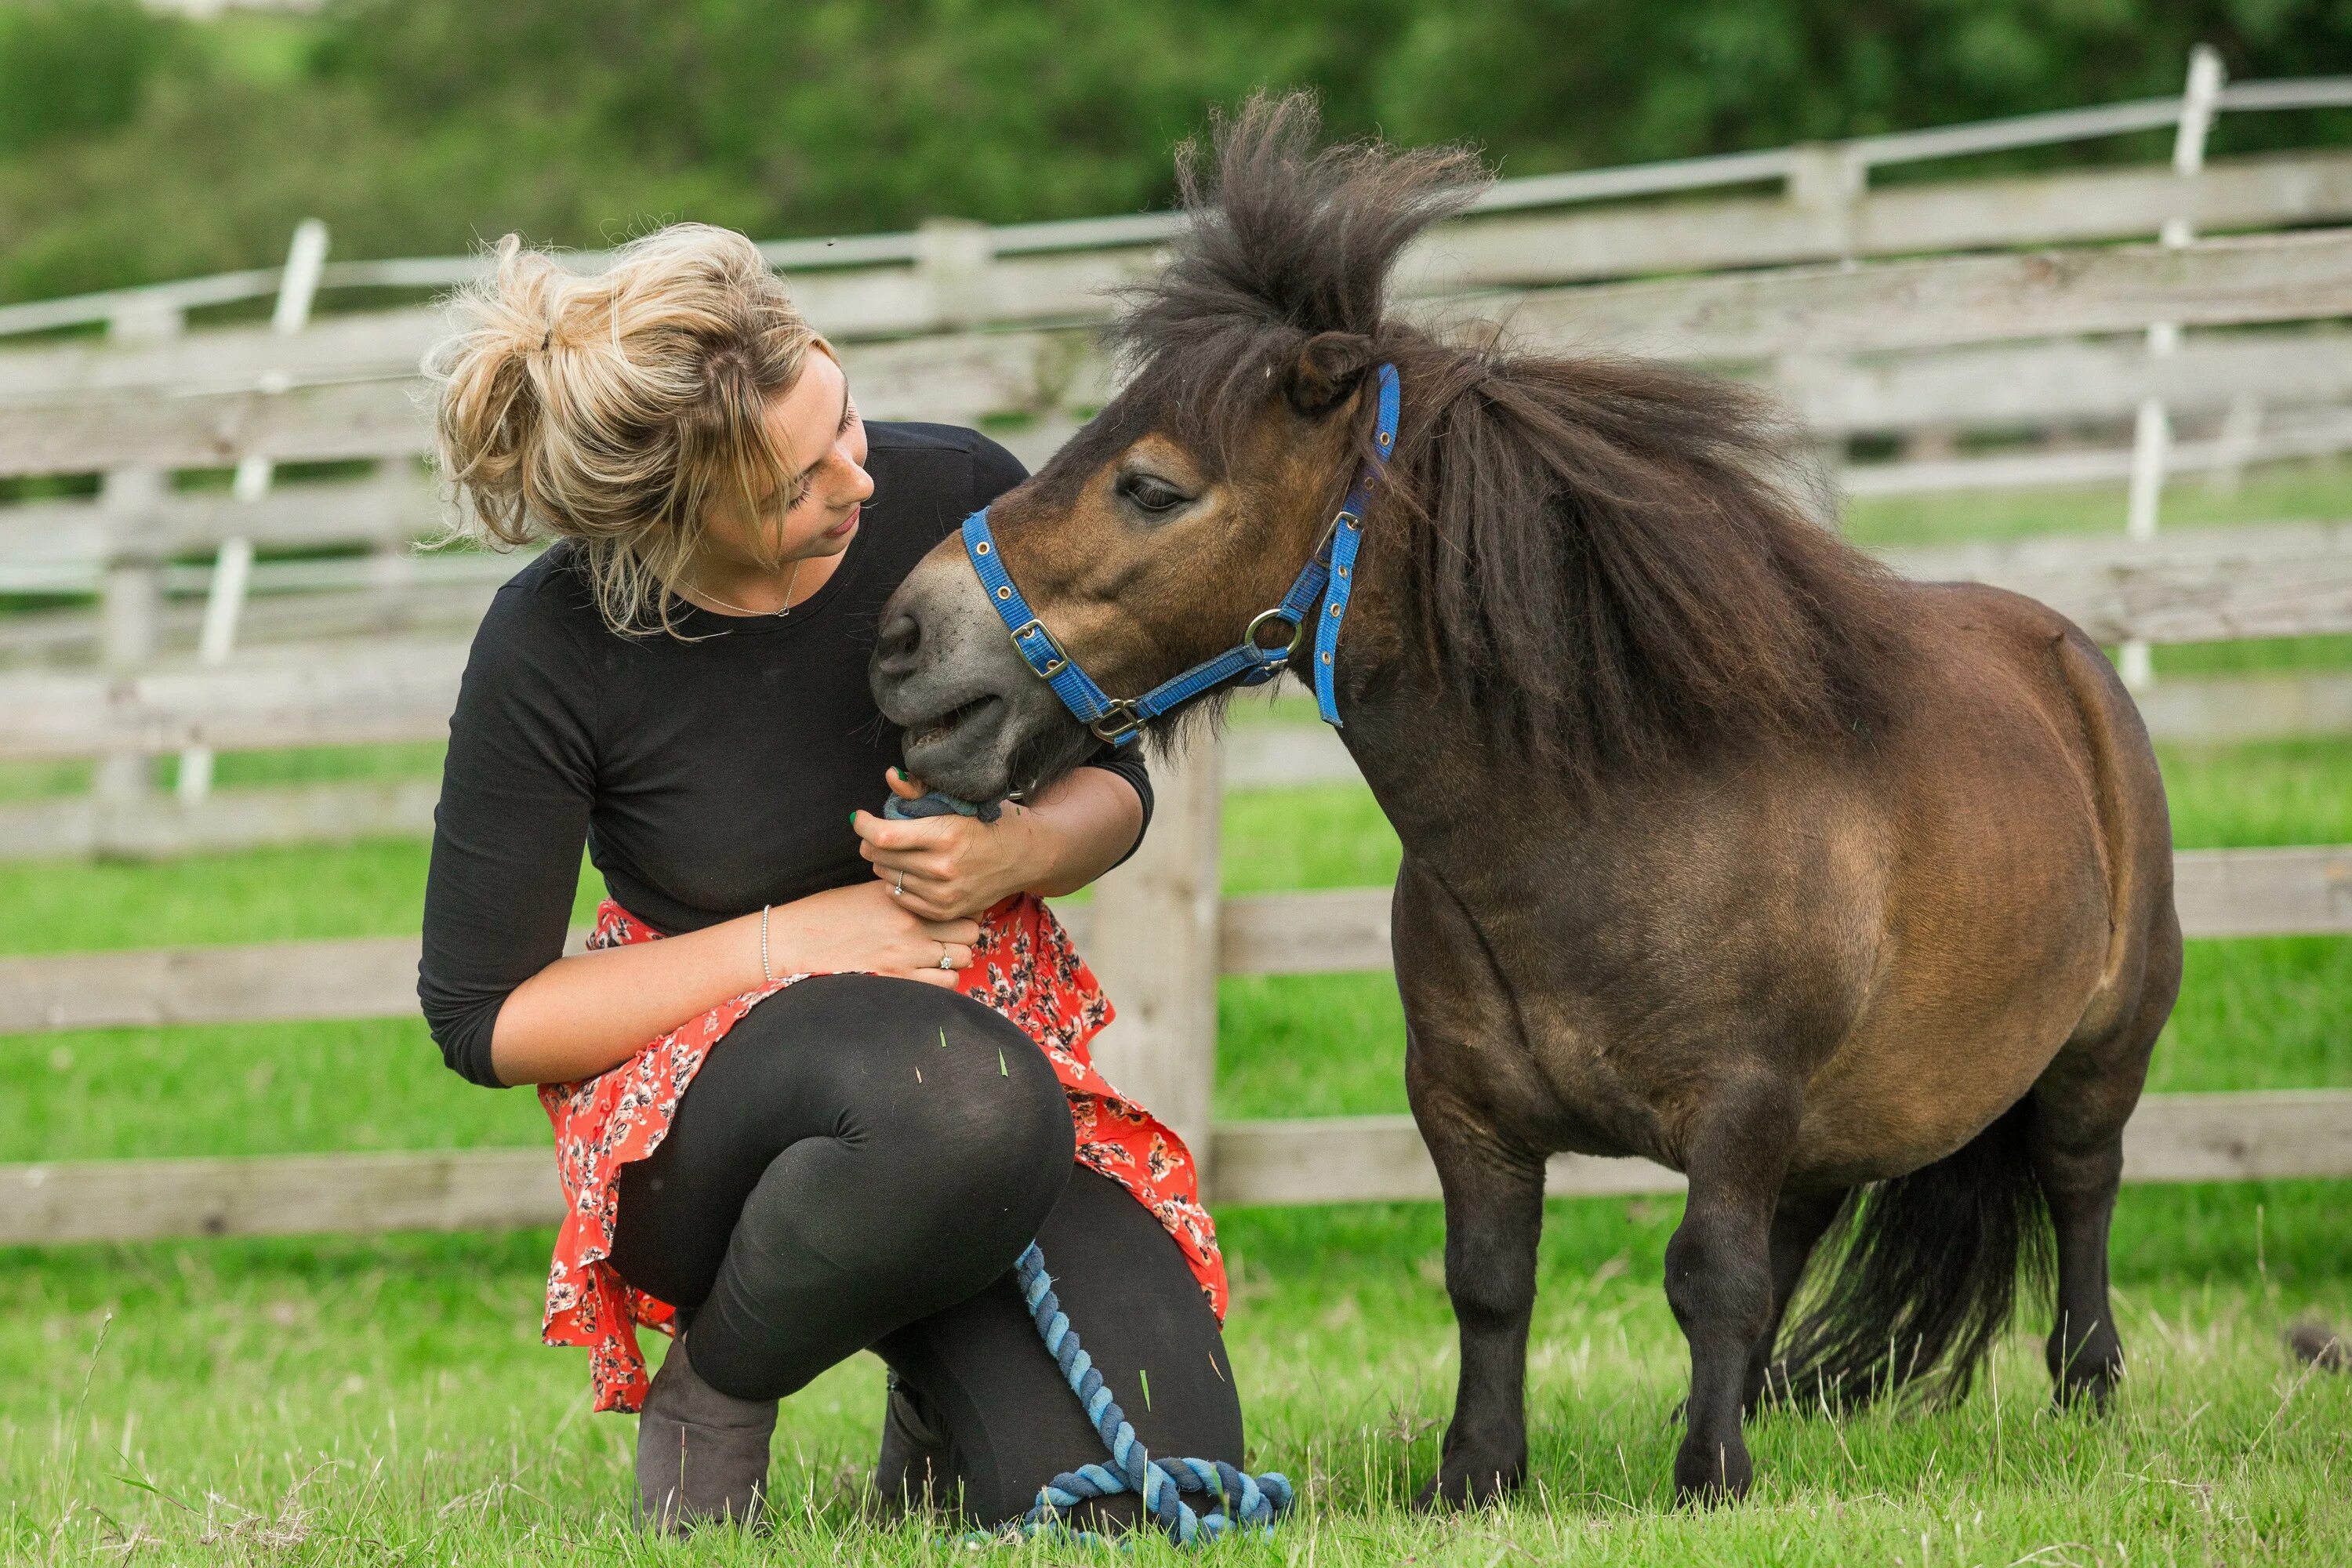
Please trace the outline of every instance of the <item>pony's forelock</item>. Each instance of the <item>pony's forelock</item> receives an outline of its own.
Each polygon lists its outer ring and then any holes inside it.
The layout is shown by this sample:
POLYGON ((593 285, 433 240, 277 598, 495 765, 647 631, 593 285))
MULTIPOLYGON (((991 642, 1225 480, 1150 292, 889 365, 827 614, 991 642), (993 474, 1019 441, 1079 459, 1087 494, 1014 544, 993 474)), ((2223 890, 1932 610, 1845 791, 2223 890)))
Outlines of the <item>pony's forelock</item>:
POLYGON ((1319 148, 1312 98, 1255 99, 1216 128, 1211 153, 1189 146, 1179 155, 1179 182, 1194 220, 1158 279, 1131 289, 1108 338, 1129 369, 1129 390, 1056 468, 1089 471, 1096 445, 1125 443, 1145 419, 1220 469, 1266 406, 1268 379, 1318 332, 1358 333, 1402 375, 1404 424, 1370 534, 1378 563, 1392 568, 1408 645, 1530 752, 1576 784, 1676 758, 1733 736, 1868 731, 1877 708, 1887 610, 1880 569, 1817 521, 1801 441, 1765 397, 1736 384, 1648 362, 1518 353, 1492 342, 1454 342, 1388 315, 1386 281, 1401 250, 1431 224, 1466 206, 1486 178, 1475 155, 1459 147, 1393 152, 1370 142, 1319 148))

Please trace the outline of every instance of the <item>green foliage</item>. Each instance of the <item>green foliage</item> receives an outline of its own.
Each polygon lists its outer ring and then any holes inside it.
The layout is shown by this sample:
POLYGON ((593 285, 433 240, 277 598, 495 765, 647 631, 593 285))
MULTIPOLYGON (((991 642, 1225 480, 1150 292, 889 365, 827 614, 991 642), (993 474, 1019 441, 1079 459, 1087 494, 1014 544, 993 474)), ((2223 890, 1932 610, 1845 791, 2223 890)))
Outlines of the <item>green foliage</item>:
POLYGON ((146 12, 136 0, 13 0, 0 10, 0 155, 15 154, 69 136, 89 136, 117 129, 133 117, 171 35, 171 24, 146 12))
MULTIPOLYGON (((327 217, 341 257, 447 252, 513 229, 539 242, 594 247, 680 216, 729 224, 764 237, 893 228, 941 214, 1011 222, 1150 208, 1171 199, 1170 147, 1254 89, 1317 88, 1335 130, 1414 142, 1471 140, 1514 174, 1779 143, 2178 90, 2190 42, 2216 42, 2237 75, 2274 76, 2344 69, 2352 59, 2352 14, 2337 0, 1684 0, 1640 7, 1588 0, 821 0, 788 6, 702 0, 331 0, 317 16, 168 25, 127 0, 24 0, 0 11, 0 299, 32 297, 273 261, 300 216, 327 217)), ((2225 120, 2217 152, 2347 129, 2306 114, 2225 120)), ((2158 154, 2158 140, 2063 153, 2064 158, 2158 154)))

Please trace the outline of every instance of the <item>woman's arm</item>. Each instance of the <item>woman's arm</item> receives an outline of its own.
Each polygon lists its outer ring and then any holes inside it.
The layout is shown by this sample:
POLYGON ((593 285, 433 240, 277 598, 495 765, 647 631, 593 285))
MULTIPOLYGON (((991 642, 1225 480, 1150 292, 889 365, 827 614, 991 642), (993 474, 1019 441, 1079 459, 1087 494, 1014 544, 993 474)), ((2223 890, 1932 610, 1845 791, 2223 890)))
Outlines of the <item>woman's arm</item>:
MULTIPOLYGON (((493 1068, 503 1084, 563 1082, 589 1077, 620 1064, 651 1039, 719 1004, 763 984, 758 912, 669 938, 558 959, 515 987, 499 1011, 491 1047, 493 1068)), ((919 916, 877 882, 833 889, 775 907, 769 912, 767 975, 861 970, 952 986, 956 971, 969 966, 979 927, 971 920, 930 921, 919 916)))
MULTIPOLYGON (((419 993, 426 1020, 450 1067, 473 1081, 491 1086, 575 1080, 611 1068, 652 1038, 762 983, 757 913, 658 942, 565 958, 562 953, 596 783, 596 671, 573 636, 561 595, 570 590, 534 574, 503 589, 478 632, 453 718, 425 901, 419 993)), ((939 959, 967 966, 976 930, 969 921, 927 923, 875 884, 857 884, 778 907, 770 913, 769 973, 871 970, 951 984, 939 959)))
MULTIPOLYGON (((1081 766, 1029 803, 1007 803, 999 821, 992 825, 955 815, 898 822, 859 811, 853 819, 864 858, 873 864, 886 892, 902 887, 896 899, 918 915, 933 920, 973 917, 1012 893, 1025 892, 1052 897, 1077 890, 1123 859, 1141 834, 1147 814, 1138 787, 1117 772, 1081 766)), ((923 794, 921 783, 893 768, 887 776, 891 791, 907 799, 923 794)))

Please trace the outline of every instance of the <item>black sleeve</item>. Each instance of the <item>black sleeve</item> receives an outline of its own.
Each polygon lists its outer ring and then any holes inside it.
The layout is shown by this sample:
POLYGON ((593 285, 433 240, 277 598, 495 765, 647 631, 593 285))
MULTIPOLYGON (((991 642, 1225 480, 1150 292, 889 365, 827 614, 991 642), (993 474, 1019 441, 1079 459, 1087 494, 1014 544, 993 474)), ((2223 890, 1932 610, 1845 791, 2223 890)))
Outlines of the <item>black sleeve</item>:
MULTIPOLYGON (((973 435, 973 492, 967 510, 977 510, 1030 478, 1024 465, 1013 454, 988 437, 973 435)), ((1101 768, 1125 780, 1136 791, 1143 807, 1143 822, 1135 840, 1115 864, 1122 864, 1136 852, 1148 830, 1154 805, 1154 796, 1139 743, 1122 752, 1107 744, 1083 765, 1101 768)))
POLYGON ((562 954, 593 792, 593 684, 583 650, 556 608, 540 597, 550 591, 537 572, 502 590, 475 637, 453 718, 425 889, 418 989, 423 1013, 448 1066, 475 1083, 499 1088, 490 1058, 494 1025, 505 999, 517 986, 562 954))

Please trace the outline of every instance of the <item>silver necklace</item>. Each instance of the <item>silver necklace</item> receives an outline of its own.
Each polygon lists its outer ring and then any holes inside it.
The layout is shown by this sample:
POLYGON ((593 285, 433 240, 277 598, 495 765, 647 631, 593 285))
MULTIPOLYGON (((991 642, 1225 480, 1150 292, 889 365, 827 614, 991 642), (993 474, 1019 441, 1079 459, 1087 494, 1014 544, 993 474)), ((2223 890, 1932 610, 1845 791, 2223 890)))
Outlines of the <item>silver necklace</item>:
POLYGON ((796 582, 800 561, 795 559, 786 579, 783 591, 786 602, 782 607, 771 611, 761 611, 736 605, 696 585, 689 585, 688 592, 711 604, 748 617, 782 617, 794 607, 791 602, 792 590, 796 582))

